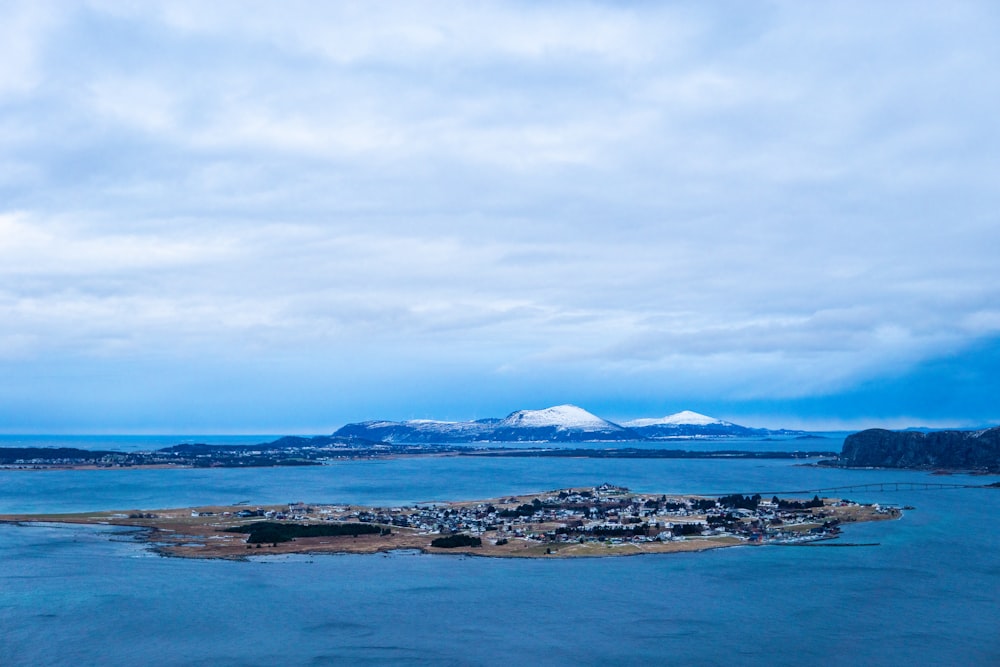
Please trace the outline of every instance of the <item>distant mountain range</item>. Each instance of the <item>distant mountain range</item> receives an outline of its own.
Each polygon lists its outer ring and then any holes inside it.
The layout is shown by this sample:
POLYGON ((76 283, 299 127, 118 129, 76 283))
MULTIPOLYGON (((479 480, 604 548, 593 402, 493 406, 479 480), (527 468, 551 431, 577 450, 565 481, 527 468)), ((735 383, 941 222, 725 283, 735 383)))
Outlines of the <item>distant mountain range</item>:
POLYGON ((694 438, 763 437, 775 435, 801 435, 802 431, 774 430, 749 428, 689 411, 685 411, 659 418, 630 420, 619 424, 600 417, 574 405, 561 405, 539 410, 517 410, 503 419, 493 418, 462 422, 428 420, 388 421, 371 421, 349 424, 334 432, 334 437, 350 437, 395 443, 545 442, 592 442, 658 440, 694 438))

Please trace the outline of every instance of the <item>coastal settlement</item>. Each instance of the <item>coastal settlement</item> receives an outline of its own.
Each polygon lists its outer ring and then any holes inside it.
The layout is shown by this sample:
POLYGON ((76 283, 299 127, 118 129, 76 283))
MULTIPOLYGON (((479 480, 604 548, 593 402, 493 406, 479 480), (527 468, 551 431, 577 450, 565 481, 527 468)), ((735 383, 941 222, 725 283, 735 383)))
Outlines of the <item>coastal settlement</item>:
POLYGON ((696 551, 738 545, 805 544, 838 536, 843 523, 899 518, 899 509, 830 498, 794 499, 735 494, 715 497, 634 493, 623 487, 605 484, 596 487, 567 489, 479 501, 427 503, 395 507, 364 507, 352 505, 292 503, 279 506, 250 506, 245 504, 165 510, 135 510, 64 515, 0 515, 0 522, 60 522, 142 527, 141 538, 160 554, 180 557, 237 559, 275 553, 371 553, 405 549, 505 557, 545 557, 616 556, 661 552, 696 551))

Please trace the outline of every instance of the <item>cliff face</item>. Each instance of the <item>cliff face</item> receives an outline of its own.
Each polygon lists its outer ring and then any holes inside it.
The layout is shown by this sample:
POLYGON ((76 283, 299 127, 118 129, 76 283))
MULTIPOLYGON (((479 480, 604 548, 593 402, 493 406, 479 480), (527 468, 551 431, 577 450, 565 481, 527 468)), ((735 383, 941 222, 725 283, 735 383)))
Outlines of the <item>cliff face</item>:
POLYGON ((927 468, 982 469, 1000 472, 1000 426, 978 431, 896 432, 880 429, 871 429, 852 434, 845 440, 840 458, 840 465, 853 467, 927 468))

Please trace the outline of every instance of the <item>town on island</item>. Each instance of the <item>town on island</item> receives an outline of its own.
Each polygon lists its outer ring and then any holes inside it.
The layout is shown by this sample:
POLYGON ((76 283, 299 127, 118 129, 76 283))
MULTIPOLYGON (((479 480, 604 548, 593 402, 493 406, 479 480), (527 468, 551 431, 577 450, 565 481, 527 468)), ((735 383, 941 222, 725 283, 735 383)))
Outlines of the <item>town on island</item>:
POLYGON ((899 518, 900 508, 833 498, 785 498, 735 494, 714 497, 706 496, 634 493, 625 487, 605 484, 596 487, 567 489, 477 501, 420 503, 394 507, 366 507, 354 505, 291 503, 279 506, 234 505, 160 510, 143 509, 52 515, 0 515, 0 522, 56 522, 141 527, 136 536, 161 555, 194 558, 242 559, 263 554, 314 553, 372 553, 405 550, 503 557, 595 557, 703 550, 742 545, 815 545, 839 535, 841 524, 899 518))

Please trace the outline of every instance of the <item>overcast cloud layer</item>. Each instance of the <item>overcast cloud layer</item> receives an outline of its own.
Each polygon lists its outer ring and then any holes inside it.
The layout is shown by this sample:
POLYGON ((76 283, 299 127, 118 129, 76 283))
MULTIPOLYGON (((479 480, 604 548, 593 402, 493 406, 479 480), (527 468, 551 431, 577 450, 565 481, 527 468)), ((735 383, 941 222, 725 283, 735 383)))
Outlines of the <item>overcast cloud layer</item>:
POLYGON ((687 408, 772 426, 998 422, 997 342, 1000 338, 1000 146, 996 120, 1000 115, 1000 9, 986 3, 360 3, 144 2, 0 3, 0 430, 322 431, 363 418, 502 416, 513 409, 573 401, 610 418, 659 415, 687 408))

